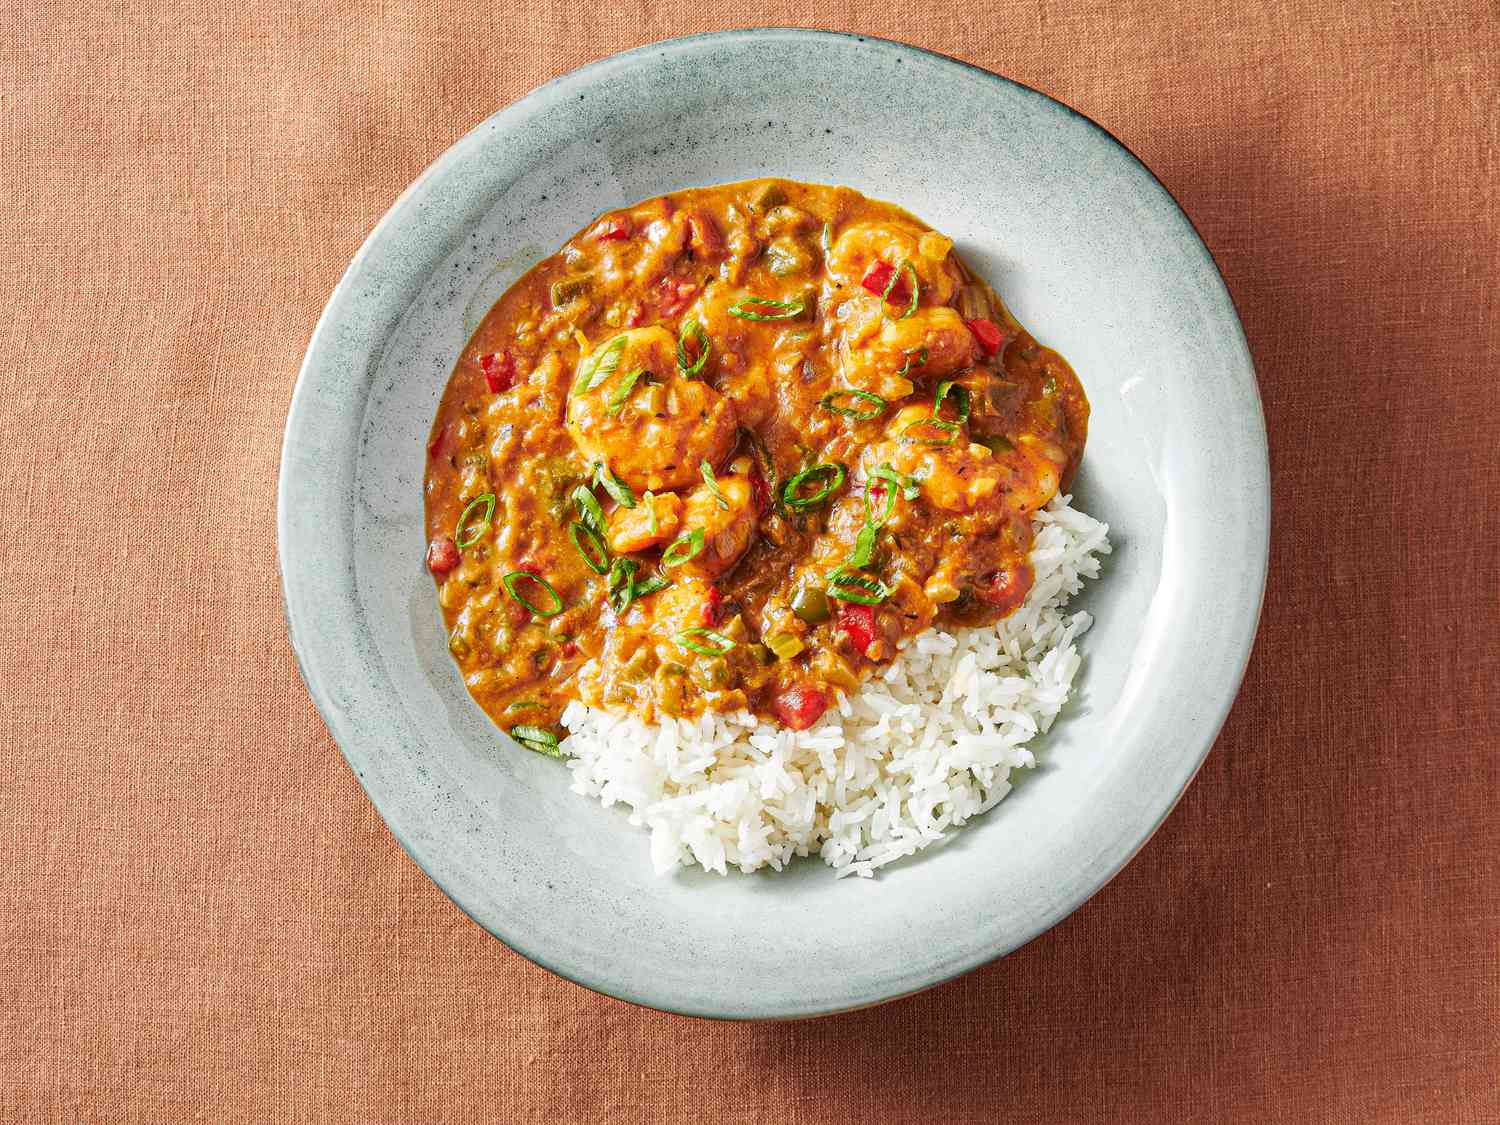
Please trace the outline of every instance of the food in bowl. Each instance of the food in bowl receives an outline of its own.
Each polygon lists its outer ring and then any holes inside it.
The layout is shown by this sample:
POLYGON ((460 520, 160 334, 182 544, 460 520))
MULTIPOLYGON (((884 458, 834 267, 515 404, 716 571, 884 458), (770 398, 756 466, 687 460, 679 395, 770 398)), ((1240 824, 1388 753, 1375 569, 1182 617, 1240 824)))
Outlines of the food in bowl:
POLYGON ((1084 451, 1090 406, 1069 364, 1029 335, 943 236, 899 208, 842 188, 773 179, 676 192, 602 216, 515 283, 484 317, 449 378, 429 440, 426 479, 428 554, 453 653, 472 698, 524 747, 569 759, 578 791, 631 805, 635 822, 650 827, 656 867, 758 868, 817 851, 842 874, 862 874, 933 843, 1008 792, 1010 770, 1033 762, 1025 744, 1057 716, 1079 662, 1074 642, 1090 620, 1063 607, 1108 550, 1105 526, 1071 508, 1065 495, 1084 451))

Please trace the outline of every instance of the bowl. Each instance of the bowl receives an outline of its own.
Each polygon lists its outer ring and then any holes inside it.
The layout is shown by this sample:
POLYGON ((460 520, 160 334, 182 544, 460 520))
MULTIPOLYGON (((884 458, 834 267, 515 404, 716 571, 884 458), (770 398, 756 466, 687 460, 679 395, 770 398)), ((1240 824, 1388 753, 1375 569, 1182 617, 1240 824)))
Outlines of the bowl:
POLYGON ((491 117, 448 150, 398 200, 349 265, 312 337, 287 420, 279 489, 279 551, 290 635, 310 694, 359 781, 401 845, 464 912, 516 951, 558 974, 611 996, 674 1012, 738 1019, 807 1016, 869 1005, 931 986, 1015 949, 1067 916, 1117 872, 1167 815, 1214 741, 1238 687, 1258 622, 1269 540, 1267 442, 1252 364, 1230 297, 1203 243, 1160 182, 1104 129, 1044 95, 971 66, 894 42, 802 30, 754 30, 681 38, 613 56, 557 79, 491 117), (478 319, 509 283, 600 212, 671 190, 767 175, 846 185, 901 205, 954 238, 961 254, 994 285, 1023 324, 1073 363, 1093 402, 1092 428, 1074 503, 1110 524, 1115 553, 1077 604, 1095 615, 1075 698, 1037 749, 1042 766, 1007 799, 942 845, 864 879, 838 879, 816 859, 753 875, 652 874, 647 837, 621 813, 572 793, 564 766, 512 746, 470 700, 451 659, 424 554, 422 486, 427 433, 451 366, 478 319))

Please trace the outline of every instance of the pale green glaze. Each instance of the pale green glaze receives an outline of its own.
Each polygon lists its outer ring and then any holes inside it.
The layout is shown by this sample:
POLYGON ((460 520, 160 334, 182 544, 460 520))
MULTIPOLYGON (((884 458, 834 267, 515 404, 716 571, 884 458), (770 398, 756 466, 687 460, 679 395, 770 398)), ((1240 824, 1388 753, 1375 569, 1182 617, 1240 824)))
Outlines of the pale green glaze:
POLYGON ((470 916, 524 955, 587 986, 660 1009, 727 1017, 797 1016, 862 1006, 926 987, 1010 951, 1056 923, 1107 881, 1155 829, 1198 768, 1235 695, 1258 621, 1269 530, 1267 449, 1253 369, 1232 304, 1209 255, 1169 195, 1144 167, 1096 125, 1038 93, 954 61, 898 44, 823 33, 766 29, 676 40, 613 57, 551 83, 489 119, 442 156, 399 200, 350 265, 313 337, 288 418, 279 495, 280 552, 289 626, 310 692, 361 783, 405 849, 470 916), (1111 524, 1116 553, 1083 604, 1096 613, 1077 696, 1042 747, 1043 768, 999 807, 932 853, 886 870, 876 881, 838 880, 816 860, 782 874, 654 877, 644 833, 570 791, 561 765, 510 746, 468 698, 448 655, 423 553, 421 486, 427 432, 447 374, 465 338, 464 310, 482 285, 484 301, 600 211, 673 189, 764 175, 846 184, 899 203, 949 234, 1031 330, 1073 362, 1095 406, 1077 503, 1111 524))

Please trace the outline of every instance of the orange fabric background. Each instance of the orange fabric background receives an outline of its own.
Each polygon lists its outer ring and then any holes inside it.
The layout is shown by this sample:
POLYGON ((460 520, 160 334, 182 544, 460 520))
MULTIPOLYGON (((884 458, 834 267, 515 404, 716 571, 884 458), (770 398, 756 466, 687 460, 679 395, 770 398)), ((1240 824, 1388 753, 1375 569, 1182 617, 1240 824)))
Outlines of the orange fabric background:
POLYGON ((653 39, 745 22, 752 9, 715 0, 611 6, 365 3, 6 0, 0 8, 0 291, 9 310, 0 373, 0 668, 5 756, 0 787, 0 1119, 28 1121, 891 1122, 1500 1121, 1500 462, 1499 13, 1491 0, 1339 4, 1204 0, 951 6, 764 0, 755 19, 865 30, 948 52, 1039 87, 1106 124, 1157 171, 1201 229, 1238 301, 1259 368, 1272 442, 1275 524, 1266 615, 1244 690, 1208 764, 1164 829, 1120 877, 1067 922, 1012 957, 935 991, 869 1012, 794 1025, 724 1026, 641 1011, 552 978, 479 932, 397 848, 344 766, 299 681, 284 633, 275 564, 274 487, 284 414, 305 343, 331 287, 374 222, 424 166, 489 112, 578 63, 653 39))

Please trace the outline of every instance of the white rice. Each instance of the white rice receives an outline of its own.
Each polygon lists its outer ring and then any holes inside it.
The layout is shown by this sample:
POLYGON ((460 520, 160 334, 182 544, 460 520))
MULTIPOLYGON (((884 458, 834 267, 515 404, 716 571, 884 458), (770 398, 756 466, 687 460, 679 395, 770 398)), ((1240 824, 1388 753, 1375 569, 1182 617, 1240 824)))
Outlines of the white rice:
POLYGON ((575 792, 630 807, 630 823, 650 829, 652 862, 660 875, 692 863, 725 875, 730 864, 747 873, 768 865, 780 871, 795 856, 816 852, 841 876, 871 876, 875 869, 941 841, 947 833, 998 803, 1011 790, 1010 771, 1036 764, 1027 742, 1048 730, 1067 699, 1080 662, 1075 642, 1093 623, 1087 612, 1065 613, 1067 602, 1099 569, 1099 556, 1109 553, 1107 526, 1072 508, 1062 495, 1036 516, 1032 563, 1036 582, 1020 609, 991 629, 929 630, 912 640, 896 658, 804 732, 789 731, 745 712, 650 724, 572 702, 562 716, 575 792))

